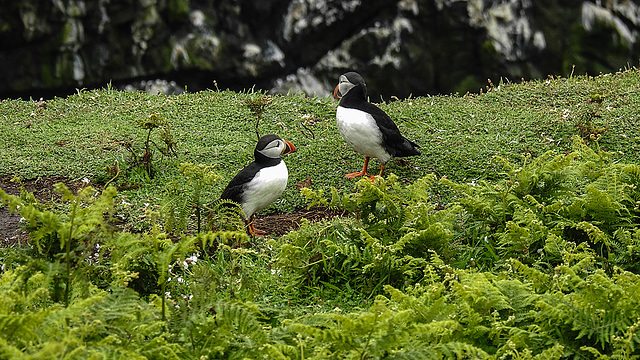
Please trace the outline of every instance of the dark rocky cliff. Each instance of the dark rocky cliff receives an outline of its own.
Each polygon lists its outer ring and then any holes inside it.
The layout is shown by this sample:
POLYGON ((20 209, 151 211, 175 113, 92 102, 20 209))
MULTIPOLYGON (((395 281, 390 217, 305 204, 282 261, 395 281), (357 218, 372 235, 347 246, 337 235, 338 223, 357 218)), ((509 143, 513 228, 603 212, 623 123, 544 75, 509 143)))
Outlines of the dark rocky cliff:
POLYGON ((557 75, 609 72, 637 65, 640 52, 638 41, 640 10, 636 1, 468 0, 263 0, 259 1, 173 0, 0 0, 0 97, 35 97, 69 93, 77 88, 138 86, 169 91, 196 90, 215 87, 238 90, 254 86, 274 92, 300 91, 324 95, 330 92, 339 74, 346 69, 356 69, 367 78, 372 98, 477 91, 491 78, 495 83, 502 77, 513 81, 557 75))

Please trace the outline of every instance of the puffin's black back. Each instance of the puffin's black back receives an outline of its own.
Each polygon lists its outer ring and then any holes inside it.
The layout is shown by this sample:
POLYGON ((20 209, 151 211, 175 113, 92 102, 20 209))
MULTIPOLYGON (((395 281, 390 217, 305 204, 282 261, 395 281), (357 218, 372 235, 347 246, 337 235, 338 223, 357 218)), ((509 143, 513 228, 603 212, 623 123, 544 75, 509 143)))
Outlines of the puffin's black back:
POLYGON ((243 189, 246 184, 254 178, 257 173, 261 168, 258 164, 254 161, 240 171, 229 183, 222 193, 219 199, 228 199, 238 203, 242 204, 244 199, 242 195, 243 195, 243 189))
POLYGON ((267 144, 274 140, 279 139, 279 137, 275 135, 266 135, 261 137, 254 150, 254 156, 255 160, 240 171, 229 183, 222 193, 219 199, 228 199, 238 203, 242 204, 244 200, 243 195, 243 189, 246 184, 249 183, 262 168, 278 165, 282 160, 279 158, 269 158, 258 151, 264 149, 267 144))
POLYGON ((367 101, 367 92, 366 85, 362 76, 355 72, 349 72, 344 74, 350 82, 356 86, 342 96, 338 106, 360 110, 368 113, 372 115, 383 136, 383 146, 388 153, 395 157, 404 157, 408 156, 419 155, 420 153, 417 149, 419 145, 405 138, 400 132, 397 126, 385 112, 375 105, 367 101))

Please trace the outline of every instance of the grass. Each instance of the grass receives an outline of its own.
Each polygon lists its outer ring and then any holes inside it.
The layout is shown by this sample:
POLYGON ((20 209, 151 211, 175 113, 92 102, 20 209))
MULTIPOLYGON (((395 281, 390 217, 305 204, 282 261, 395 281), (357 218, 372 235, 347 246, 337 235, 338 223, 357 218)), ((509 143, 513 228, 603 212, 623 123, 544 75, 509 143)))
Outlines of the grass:
MULTIPOLYGON (((91 91, 80 90, 72 96, 44 101, 2 100, 0 106, 0 176, 17 175, 26 179, 55 175, 78 179, 86 177, 95 183, 106 183, 111 177, 104 168, 118 161, 122 168, 129 154, 124 145, 128 141, 141 149, 146 133, 136 122, 157 113, 167 120, 178 145, 178 159, 156 155, 157 177, 150 180, 138 173, 117 179, 121 193, 131 201, 141 200, 157 205, 165 195, 163 184, 180 176, 177 169, 180 162, 213 165, 223 179, 204 191, 204 198, 214 201, 234 174, 251 161, 256 140, 254 115, 247 105, 247 100, 258 100, 265 95, 259 92, 205 91, 174 96, 152 95, 140 92, 121 92, 109 88, 91 91), (136 186, 122 186, 125 181, 136 186)), ((635 159, 640 143, 639 116, 637 110, 639 102, 640 71, 632 70, 593 77, 581 76, 487 86, 487 91, 481 94, 431 96, 384 102, 379 104, 398 125, 404 135, 420 144, 423 155, 393 162, 385 171, 398 175, 402 181, 411 182, 430 173, 465 182, 495 178, 494 155, 517 160, 526 152, 536 156, 550 149, 568 150, 571 136, 581 131, 602 132, 600 143, 605 149, 618 151, 621 161, 635 159)), ((333 99, 293 95, 289 96, 266 96, 272 102, 266 106, 259 127, 260 134, 275 133, 295 144, 299 151, 285 158, 290 171, 290 183, 284 194, 268 211, 289 211, 304 205, 295 184, 311 178, 315 188, 334 186, 342 191, 352 191, 354 182, 344 178, 343 173, 360 170, 364 159, 348 147, 340 137, 335 126, 335 111, 337 104, 333 99)), ((371 167, 374 172, 380 164, 373 160, 371 167)))
MULTIPOLYGON (((578 294, 564 288, 581 278, 575 274, 592 267, 588 244, 575 245, 575 238, 559 241, 564 229, 598 223, 602 208, 586 206, 587 200, 622 206, 602 194, 607 191, 636 195, 635 185, 595 184, 591 194, 576 194, 576 202, 551 201, 536 207, 517 198, 507 209, 500 200, 501 188, 519 175, 548 177, 536 183, 536 192, 575 169, 523 167, 504 174, 496 155, 522 165, 525 153, 534 158, 550 150, 560 153, 571 150, 573 136, 579 134, 590 144, 614 152, 615 161, 635 164, 640 143, 638 103, 639 70, 633 70, 594 77, 553 78, 517 84, 489 85, 484 93, 425 97, 389 101, 379 104, 396 122, 403 133, 420 144, 423 155, 391 162, 385 174, 395 173, 400 184, 414 183, 414 188, 394 186, 395 177, 359 182, 360 196, 342 199, 369 211, 371 216, 348 216, 316 224, 304 224, 300 230, 278 238, 248 239, 247 248, 225 245, 195 250, 199 260, 188 265, 179 257, 195 254, 167 255, 169 271, 157 265, 173 245, 189 243, 189 237, 167 240, 156 227, 143 240, 114 233, 110 227, 95 226, 96 233, 103 231, 113 251, 98 264, 77 262, 89 272, 85 278, 111 286, 125 280, 125 270, 139 273, 131 287, 140 293, 141 303, 158 305, 158 296, 168 294, 174 312, 170 317, 171 333, 181 339, 175 344, 187 345, 185 328, 215 323, 214 331, 200 331, 208 340, 233 313, 223 305, 255 308, 277 337, 318 323, 323 330, 328 324, 320 315, 330 315, 348 325, 374 313, 370 328, 362 327, 358 336, 368 344, 357 358, 364 358, 372 334, 380 328, 377 316, 387 314, 392 329, 407 322, 402 306, 418 306, 430 327, 439 318, 446 325, 457 318, 470 336, 461 338, 495 352, 540 324, 567 346, 580 339, 575 327, 584 323, 587 330, 604 328, 586 321, 572 323, 562 316, 554 323, 566 327, 559 331, 551 321, 532 323, 532 318, 519 315, 544 312, 529 300, 543 295, 533 287, 547 277, 559 286, 547 299, 578 294), (478 182, 479 186, 461 185, 469 192, 486 190, 477 209, 462 211, 460 206, 443 207, 432 204, 431 189, 442 206, 455 194, 428 174, 460 183, 478 182), (556 229, 552 219, 540 226, 547 208, 570 205, 573 210, 584 208, 592 212, 561 218, 567 223, 556 229), (391 283, 408 293, 389 303, 388 311, 379 313, 382 302, 371 303, 391 283), (487 278, 504 287, 504 298, 515 304, 512 317, 508 306, 484 300, 497 297, 487 278), (563 262, 551 257, 553 245, 565 248, 563 262), (474 215, 486 211, 503 215, 499 221, 474 215), (516 335, 486 337, 487 328, 516 335), (526 252, 501 246, 501 241, 508 245, 525 243, 526 252), (519 273, 512 268, 520 261, 532 265, 519 273), (170 277, 159 287, 158 273, 170 277), (376 189, 388 181, 388 194, 376 189), (524 325, 516 332, 513 321, 524 325), (544 248, 535 238, 544 237, 544 248), (521 296, 510 296, 519 289, 521 296)), ((53 175, 105 184, 114 176, 104 169, 118 163, 125 168, 130 154, 125 144, 132 143, 140 151, 148 132, 137 124, 155 113, 168 121, 178 146, 178 158, 155 155, 156 176, 150 180, 142 171, 124 173, 112 182, 118 186, 116 215, 125 230, 150 230, 150 222, 144 218, 146 209, 158 209, 167 197, 169 182, 187 183, 178 171, 180 162, 213 165, 221 180, 203 189, 204 202, 215 199, 234 174, 253 159, 256 119, 247 102, 268 101, 259 126, 261 134, 276 133, 295 144, 299 151, 286 157, 291 180, 283 196, 268 211, 289 211, 306 204, 294 183, 313 180, 312 187, 329 195, 331 186, 343 193, 353 193, 357 182, 343 178, 344 173, 361 169, 363 158, 345 145, 335 127, 336 102, 328 97, 268 96, 259 92, 207 91, 170 96, 123 92, 106 88, 44 101, 0 101, 0 176, 18 176, 28 179, 53 175)), ((635 269, 639 232, 599 225, 608 232, 616 265, 635 269)), ((23 249, 0 249, 0 258, 9 270, 26 263, 37 265, 23 249)), ((635 302, 624 313, 622 304, 615 311, 630 319, 617 331, 620 340, 636 317, 635 302)), ((637 226, 636 209, 609 223, 613 226, 625 221, 637 226)), ((69 215, 46 224, 61 234, 69 215)), ((608 289, 605 276, 597 272, 594 289, 608 289)), ((91 221, 104 222, 104 209, 99 207, 91 221)), ((623 173, 612 172, 598 177, 603 183, 623 173)), ((100 242, 92 233, 77 239, 100 242)), ((94 231, 78 223, 74 232, 94 231)), ((405 332, 414 342, 415 327, 405 332)), ((395 338, 380 336, 380 345, 395 338)), ((343 334, 350 335, 354 330, 345 325, 343 334)), ((524 342, 517 347, 527 350, 531 344, 524 342)), ((87 199, 85 206, 96 206, 95 201, 87 199)), ((575 285, 578 290, 591 288, 585 285, 575 285)), ((596 313, 592 305, 584 314, 596 313)), ((320 337, 321 349, 328 342, 320 337)), ((579 344, 589 344, 590 335, 579 344)), ((595 180, 579 178, 576 183, 595 180)))

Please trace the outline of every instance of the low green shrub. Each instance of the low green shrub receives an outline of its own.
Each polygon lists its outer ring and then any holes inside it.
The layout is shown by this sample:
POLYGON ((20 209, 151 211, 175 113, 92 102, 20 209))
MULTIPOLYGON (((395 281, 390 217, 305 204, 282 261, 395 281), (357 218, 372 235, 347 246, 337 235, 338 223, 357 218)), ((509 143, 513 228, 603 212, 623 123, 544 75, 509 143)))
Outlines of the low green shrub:
POLYGON ((353 213, 357 217, 320 226, 303 225, 301 229, 285 235, 275 265, 287 271, 294 284, 313 288, 321 285, 378 294, 384 284, 401 288, 407 283, 419 282, 425 276, 424 267, 435 254, 458 269, 471 267, 483 270, 496 270, 512 259, 549 271, 566 259, 568 252, 577 261, 592 255, 597 259, 593 267, 611 272, 614 267, 636 272, 640 238, 640 166, 616 162, 610 153, 586 146, 576 135, 573 150, 566 154, 546 153, 535 159, 526 156, 521 166, 496 157, 505 169, 500 178, 493 182, 484 181, 462 184, 443 178, 438 183, 433 175, 422 178, 410 185, 402 186, 393 175, 371 181, 364 179, 358 182, 354 193, 342 196, 333 188, 327 197, 322 190, 301 189, 309 205, 336 207, 353 213), (456 200, 443 208, 432 201, 434 186, 445 185, 454 192, 456 200))
POLYGON ((355 192, 341 196, 334 188, 327 197, 322 190, 302 189, 309 204, 340 208, 353 216, 315 223, 304 221, 300 229, 266 242, 248 238, 244 231, 222 230, 170 237, 160 229, 160 213, 146 213, 153 226, 149 232, 137 234, 120 231, 110 223, 116 190, 108 187, 101 194, 88 186, 75 195, 62 185, 56 185, 67 211, 56 212, 45 207, 26 191, 15 197, 0 191, 0 201, 25 217, 33 253, 10 258, 0 277, 0 357, 9 359, 55 357, 82 358, 120 357, 170 359, 194 358, 401 359, 482 358, 493 359, 635 358, 639 356, 640 280, 636 267, 640 232, 639 223, 638 165, 618 163, 611 154, 587 146, 577 138, 572 151, 565 154, 546 153, 534 159, 526 157, 521 165, 498 159, 505 170, 497 181, 462 184, 430 175, 405 186, 394 176, 358 181, 355 192), (444 207, 432 201, 436 186, 446 186, 455 192, 456 201, 444 207), (310 308, 313 296, 324 293, 335 297, 333 309, 310 308), (253 248, 234 247, 237 239, 253 248), (353 306, 348 299, 368 300, 353 306))

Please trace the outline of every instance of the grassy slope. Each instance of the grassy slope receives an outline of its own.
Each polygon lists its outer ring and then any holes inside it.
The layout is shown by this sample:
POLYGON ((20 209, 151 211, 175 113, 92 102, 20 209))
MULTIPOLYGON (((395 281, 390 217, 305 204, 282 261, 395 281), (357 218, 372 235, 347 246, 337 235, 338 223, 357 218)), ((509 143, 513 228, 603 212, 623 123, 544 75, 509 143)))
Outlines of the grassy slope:
MULTIPOLYGON (((236 172, 252 160, 256 137, 254 130, 255 119, 244 100, 259 98, 261 94, 252 92, 210 91, 172 96, 163 96, 107 90, 80 91, 75 95, 45 102, 5 100, 0 103, 0 176, 18 175, 25 178, 59 174, 74 179, 87 177, 94 182, 105 183, 109 178, 103 167, 117 160, 124 165, 127 154, 122 141, 132 141, 140 147, 146 134, 135 122, 156 112, 169 121, 179 147, 179 160, 164 159, 159 166, 160 175, 152 181, 129 180, 143 184, 138 189, 120 192, 132 199, 161 200, 163 185, 167 180, 178 178, 177 163, 186 161, 210 165, 217 164, 217 171, 224 178, 204 195, 213 201, 236 172)), ((432 172, 459 181, 490 178, 498 171, 492 164, 492 156, 499 155, 517 159, 526 151, 535 156, 551 149, 566 150, 572 135, 578 133, 577 122, 603 128, 609 126, 603 134, 601 145, 608 150, 619 150, 621 161, 635 159, 640 143, 639 102, 640 71, 631 71, 592 78, 584 76, 514 84, 504 84, 480 95, 423 97, 379 104, 396 122, 403 133, 421 145, 422 156, 391 164, 386 168, 408 182, 432 172)), ((316 188, 334 186, 344 191, 351 191, 354 182, 343 178, 343 173, 360 170, 364 158, 347 147, 338 134, 335 124, 336 102, 328 98, 311 98, 299 95, 268 97, 273 101, 267 107, 260 125, 261 134, 275 133, 295 144, 299 152, 285 157, 290 173, 290 184, 282 198, 270 210, 288 211, 303 204, 295 184, 311 177, 316 188)), ((377 171, 379 164, 374 160, 371 169, 377 171)))

